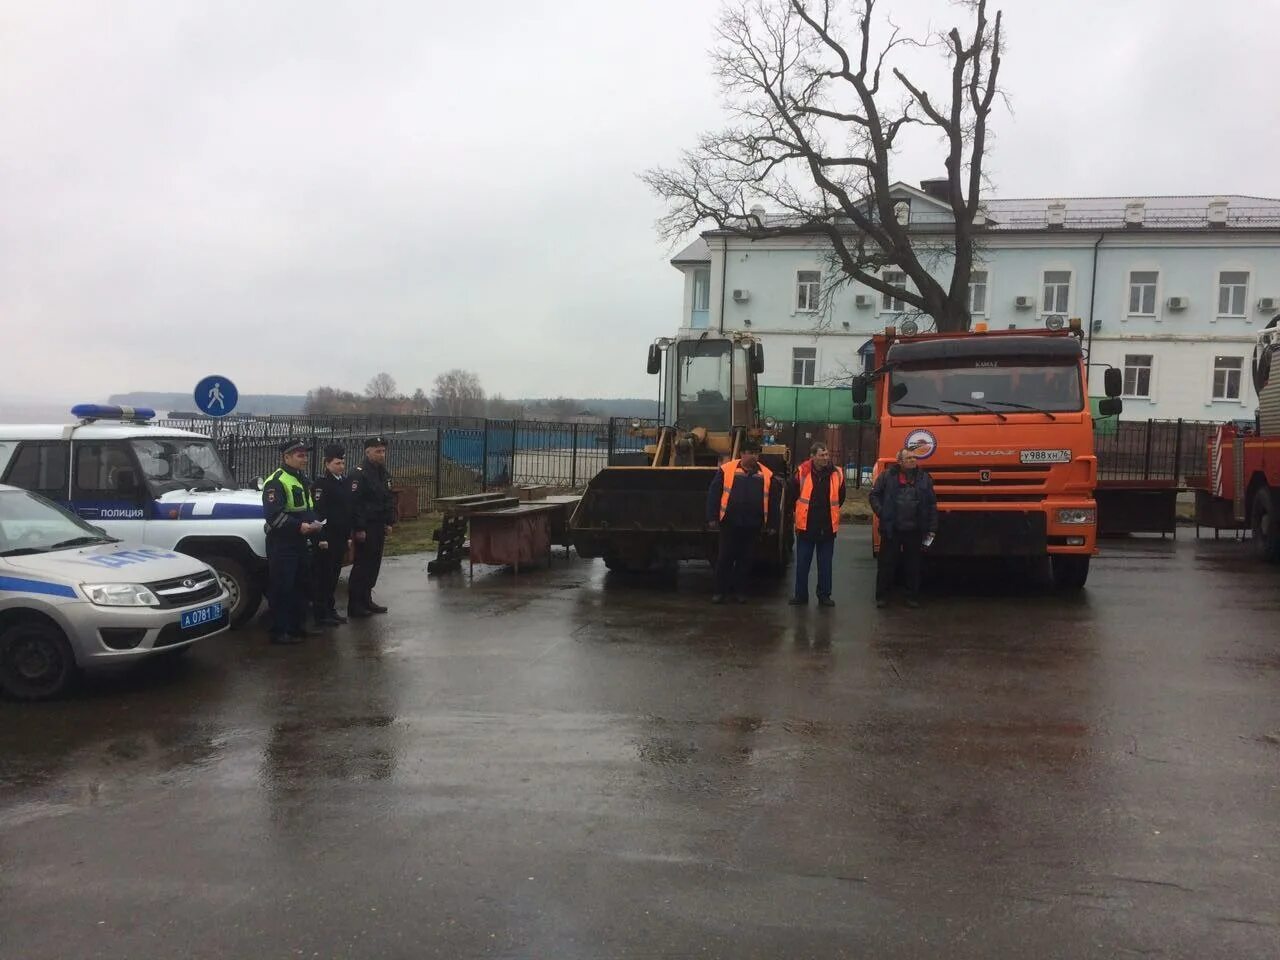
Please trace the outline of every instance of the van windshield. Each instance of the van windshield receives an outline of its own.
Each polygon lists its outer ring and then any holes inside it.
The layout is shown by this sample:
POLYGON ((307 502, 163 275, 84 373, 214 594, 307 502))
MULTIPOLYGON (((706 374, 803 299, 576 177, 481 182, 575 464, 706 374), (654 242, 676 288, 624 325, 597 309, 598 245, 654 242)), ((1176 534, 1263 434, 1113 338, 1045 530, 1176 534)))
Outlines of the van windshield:
POLYGON ((155 495, 178 489, 235 489, 236 485, 220 459, 212 440, 178 437, 134 438, 132 443, 148 486, 155 495))
POLYGON ((904 363, 893 368, 890 381, 890 414, 917 415, 935 409, 957 416, 1034 411, 1056 413, 1079 412, 1084 409, 1079 363, 1054 359, 1042 361, 1025 358, 985 358, 959 361, 953 359, 904 363))

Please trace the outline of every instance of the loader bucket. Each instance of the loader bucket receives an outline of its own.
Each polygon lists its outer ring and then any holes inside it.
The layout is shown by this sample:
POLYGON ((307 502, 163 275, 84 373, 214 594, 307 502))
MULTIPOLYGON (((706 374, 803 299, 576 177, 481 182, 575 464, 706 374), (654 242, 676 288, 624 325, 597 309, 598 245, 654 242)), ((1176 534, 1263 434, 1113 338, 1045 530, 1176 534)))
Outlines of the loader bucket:
POLYGON ((613 566, 641 569, 657 562, 708 558, 714 554, 716 535, 705 527, 706 496, 718 469, 713 467, 606 467, 591 480, 570 521, 570 535, 577 552, 584 557, 603 557, 613 566))

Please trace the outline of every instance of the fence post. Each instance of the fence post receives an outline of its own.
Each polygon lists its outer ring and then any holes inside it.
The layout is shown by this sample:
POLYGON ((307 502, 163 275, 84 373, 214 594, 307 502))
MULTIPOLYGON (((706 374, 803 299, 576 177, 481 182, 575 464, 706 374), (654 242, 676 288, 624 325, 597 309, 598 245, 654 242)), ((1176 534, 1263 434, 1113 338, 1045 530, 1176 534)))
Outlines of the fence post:
POLYGON ((577 458, 578 444, 579 424, 574 421, 572 433, 571 475, 571 488, 576 488, 577 474, 577 458))
POLYGON ((1144 458, 1143 480, 1150 480, 1151 452, 1153 421, 1149 418, 1146 425, 1146 436, 1144 458))
POLYGON ((511 487, 517 485, 516 472, 516 454, 517 444, 518 418, 512 417, 512 426, 509 479, 511 487))
POLYGON ((486 418, 483 422, 482 435, 481 478, 481 492, 487 492, 488 470, 488 452, 489 430, 489 422, 486 418))
POLYGON ((862 483, 862 466, 864 429, 862 424, 858 424, 857 428, 858 436, 856 451, 856 462, 855 466, 856 472, 855 485, 855 489, 861 489, 862 483))
POLYGON ((608 421, 607 434, 607 454, 606 465, 611 465, 613 460, 615 443, 615 417, 610 417, 608 421))
POLYGON ((434 477, 435 499, 439 499, 443 494, 443 489, 442 466, 443 461, 442 452, 445 431, 441 428, 436 428, 436 442, 434 458, 434 477))
POLYGON ((1178 418, 1177 423, 1177 431, 1175 439, 1173 470, 1173 479, 1175 487, 1180 486, 1181 476, 1182 432, 1183 422, 1182 418, 1178 418))

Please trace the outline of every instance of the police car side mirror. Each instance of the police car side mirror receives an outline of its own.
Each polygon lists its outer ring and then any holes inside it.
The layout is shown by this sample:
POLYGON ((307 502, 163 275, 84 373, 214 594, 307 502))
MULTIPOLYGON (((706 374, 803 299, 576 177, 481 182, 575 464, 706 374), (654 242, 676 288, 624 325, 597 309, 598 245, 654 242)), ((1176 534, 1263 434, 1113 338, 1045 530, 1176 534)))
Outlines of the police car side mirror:
POLYGON ((255 486, 258 491, 262 491, 265 485, 265 481, 263 477, 260 476, 255 479, 255 486))

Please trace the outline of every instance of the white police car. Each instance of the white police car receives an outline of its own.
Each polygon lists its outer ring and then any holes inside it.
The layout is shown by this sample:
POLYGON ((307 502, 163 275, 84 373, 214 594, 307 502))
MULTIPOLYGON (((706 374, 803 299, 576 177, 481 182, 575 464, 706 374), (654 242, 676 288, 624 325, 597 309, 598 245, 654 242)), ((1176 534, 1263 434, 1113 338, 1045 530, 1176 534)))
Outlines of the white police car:
POLYGON ((252 617, 261 603, 266 581, 266 549, 261 494, 256 490, 238 490, 208 436, 153 424, 154 410, 84 403, 71 409, 76 424, 42 425, 0 425, 0 482, 42 494, 117 538, 166 551, 177 551, 195 557, 214 568, 228 593, 232 626, 241 625, 252 617))
POLYGON ((187 649, 199 639, 227 629, 229 622, 228 595, 211 567, 182 553, 119 541, 35 493, 0 484, 0 692, 24 700, 44 699, 61 693, 79 669, 128 662, 187 649))

